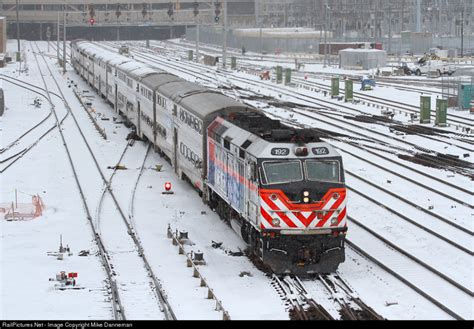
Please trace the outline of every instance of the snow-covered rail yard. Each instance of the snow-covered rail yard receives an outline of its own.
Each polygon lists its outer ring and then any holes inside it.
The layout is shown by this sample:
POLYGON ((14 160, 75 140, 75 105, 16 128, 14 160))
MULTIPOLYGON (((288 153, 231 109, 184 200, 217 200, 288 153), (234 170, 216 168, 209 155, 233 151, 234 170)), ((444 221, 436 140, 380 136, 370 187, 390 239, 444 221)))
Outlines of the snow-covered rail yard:
POLYGON ((57 63, 54 43, 25 41, 23 69, 16 62, 0 69, 0 86, 5 92, 6 111, 1 118, 0 161, 1 183, 0 203, 5 215, 1 222, 0 319, 102 319, 106 320, 265 319, 277 320, 294 319, 371 319, 474 319, 474 242, 473 238, 474 118, 468 112, 450 111, 446 128, 417 124, 412 115, 419 112, 420 94, 431 94, 433 101, 441 91, 436 81, 412 86, 389 80, 371 92, 354 92, 354 103, 330 97, 331 80, 308 65, 305 72, 295 73, 291 87, 260 79, 255 73, 274 67, 278 60, 239 57, 240 69, 234 70, 206 66, 187 60, 188 43, 152 42, 149 49, 141 42, 94 42, 94 50, 115 53, 126 43, 133 60, 167 72, 246 104, 291 127, 311 129, 343 156, 347 200, 348 229, 345 247, 345 260, 334 274, 320 274, 309 277, 273 275, 246 253, 247 244, 202 199, 190 183, 177 177, 175 169, 149 141, 139 139, 129 125, 97 91, 75 71, 70 57, 65 74, 57 63), (10 203, 30 203, 31 195, 41 198, 41 216, 23 221, 14 213, 7 216, 10 203), (61 271, 78 274, 73 283, 53 279, 61 271), (58 254, 59 240, 69 251, 58 254), (165 183, 171 184, 171 194, 165 190, 165 183))

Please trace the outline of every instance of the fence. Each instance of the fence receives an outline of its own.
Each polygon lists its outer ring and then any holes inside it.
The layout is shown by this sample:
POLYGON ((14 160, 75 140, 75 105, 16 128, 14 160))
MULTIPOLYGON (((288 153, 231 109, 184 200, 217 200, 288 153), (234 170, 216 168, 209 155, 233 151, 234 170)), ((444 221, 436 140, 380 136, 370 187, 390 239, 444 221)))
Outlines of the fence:
MULTIPOLYGON (((0 203, 0 216, 3 215, 3 219, 10 221, 30 220, 42 216, 45 206, 40 196, 38 195, 27 195, 31 196, 31 202, 29 203, 22 202, 18 203, 17 200, 17 194, 15 190, 15 201, 10 202, 6 203, 0 203)), ((25 194, 27 193, 19 192, 25 194)))
MULTIPOLYGON (((319 45, 324 39, 312 38, 304 39, 275 37, 271 38, 265 37, 255 37, 235 36, 231 29, 227 34, 227 47, 239 49, 243 47, 248 51, 263 53, 272 53, 280 51, 285 52, 300 52, 317 54, 319 51, 319 45)), ((430 42, 425 44, 428 49, 418 49, 418 42, 410 43, 403 43, 400 36, 391 38, 386 37, 369 39, 363 38, 335 37, 330 39, 329 42, 382 42, 384 50, 390 50, 394 54, 404 54, 408 52, 413 52, 422 54, 428 51, 430 47, 442 47, 446 49, 453 48, 460 48, 461 44, 461 37, 447 37, 433 36, 430 42)), ((222 46, 223 42, 223 30, 214 27, 200 26, 200 42, 222 46)), ((465 55, 474 55, 474 35, 469 36, 467 34, 464 38, 464 51, 465 55)), ((196 28, 188 28, 186 31, 186 39, 192 41, 196 40, 196 28)))

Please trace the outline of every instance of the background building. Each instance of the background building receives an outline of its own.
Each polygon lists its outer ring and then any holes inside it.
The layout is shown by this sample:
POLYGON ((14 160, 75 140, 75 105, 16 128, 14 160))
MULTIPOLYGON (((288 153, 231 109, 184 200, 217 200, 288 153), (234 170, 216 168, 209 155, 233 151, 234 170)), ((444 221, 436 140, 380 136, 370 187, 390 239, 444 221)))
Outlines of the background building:
MULTIPOLYGON (((219 0, 156 0, 152 1, 142 0, 19 0, 21 38, 33 40, 38 39, 46 40, 47 27, 52 31, 51 36, 54 40, 56 34, 58 15, 62 25, 63 17, 65 12, 68 29, 68 39, 80 37, 100 39, 114 39, 118 37, 122 39, 162 39, 184 35, 186 26, 197 24, 194 12, 195 3, 199 3, 199 20, 206 24, 214 24, 215 3, 219 0)), ((255 0, 228 0, 228 18, 230 24, 238 26, 250 26, 255 25, 255 0)), ((7 17, 9 24, 9 37, 16 37, 16 6, 17 0, 0 0, 1 14, 7 17)), ((222 18, 218 24, 222 24, 222 18)))
MULTIPOLYGON (((459 40, 447 40, 460 37, 462 28, 467 39, 466 46, 474 48, 469 39, 474 33, 474 1, 470 0, 228 0, 228 19, 230 28, 243 27, 305 27, 321 31, 326 28, 334 34, 333 41, 384 41, 385 49, 389 52, 396 50, 398 43, 389 41, 393 37, 400 37, 402 31, 423 32, 431 32, 435 40, 434 45, 439 44, 448 48, 460 44, 459 40)), ((216 4, 225 0, 45 0, 0 0, 1 15, 7 17, 9 35, 16 38, 16 2, 19 1, 21 29, 21 37, 28 39, 45 39, 48 25, 54 39, 58 14, 63 13, 64 4, 71 37, 80 37, 102 39, 144 39, 151 38, 160 39, 184 35, 187 26, 193 26, 197 23, 193 12, 195 2, 199 3, 199 24, 215 27, 223 24, 223 18, 216 24, 214 20, 216 4), (93 8, 94 30, 90 26, 91 8, 93 8), (173 13, 172 20, 168 14, 171 7, 173 13)))
POLYGON ((325 25, 325 10, 327 2, 330 29, 340 36, 347 35, 366 37, 378 37, 388 34, 390 28, 392 33, 399 33, 406 30, 417 32, 431 32, 435 34, 459 36, 461 27, 461 17, 464 10, 465 33, 470 34, 474 32, 473 24, 474 14, 474 2, 470 0, 255 0, 259 24, 265 27, 285 27, 292 26, 317 28, 325 25))

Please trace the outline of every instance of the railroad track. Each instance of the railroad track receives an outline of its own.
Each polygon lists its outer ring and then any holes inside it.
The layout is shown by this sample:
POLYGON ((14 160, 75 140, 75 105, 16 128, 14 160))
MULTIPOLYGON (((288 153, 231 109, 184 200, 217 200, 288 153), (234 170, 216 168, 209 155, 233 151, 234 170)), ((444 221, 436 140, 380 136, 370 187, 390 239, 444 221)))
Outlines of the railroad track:
MULTIPOLYGON (((341 107, 353 111, 357 111, 362 114, 366 114, 367 113, 346 106, 337 104, 337 109, 333 103, 313 97, 299 93, 295 93, 292 91, 286 90, 282 88, 278 88, 271 85, 265 84, 265 87, 271 89, 280 94, 284 94, 303 101, 308 102, 308 101, 320 107, 324 107, 333 111, 341 112, 341 107)), ((189 62, 185 65, 195 67, 199 67, 199 70, 194 73, 198 74, 198 79, 210 84, 215 84, 214 80, 210 78, 204 78, 200 66, 189 62)), ((419 149, 418 143, 411 143, 398 138, 377 132, 372 130, 372 132, 380 136, 392 139, 398 139, 398 142, 406 144, 419 149)), ((257 86, 259 85, 254 80, 246 79, 232 75, 233 79, 257 86)), ((149 61, 155 60, 153 59, 143 53, 136 54, 136 57, 144 58, 149 61)), ((423 135, 424 138, 430 139, 453 146, 452 143, 432 138, 429 136, 423 135)), ((464 147, 460 145, 453 145, 464 149, 472 152, 472 149, 464 147)), ((166 66, 171 67, 170 63, 165 63, 160 61, 161 64, 166 66)), ((427 150, 429 153, 438 153, 432 150, 427 150)), ((359 127, 363 129, 367 131, 366 127, 359 127)), ((181 70, 185 73, 189 74, 191 73, 181 70)), ((436 161, 436 159, 432 159, 430 161, 436 161)), ((326 116, 330 116, 328 113, 326 116)), ((427 149, 423 149, 424 152, 427 149)), ((176 67, 172 68, 176 69, 176 67)))
MULTIPOLYGON (((28 145, 23 147, 21 145, 21 150, 15 153, 6 155, 3 159, 0 160, 0 164, 5 164, 1 170, 0 168, 0 173, 6 172, 5 171, 24 156, 56 127, 56 122, 53 126, 52 126, 37 137, 34 137, 33 142, 28 145)), ((47 120, 53 116, 53 112, 52 110, 53 106, 50 102, 50 107, 49 114, 32 127, 28 129, 21 135, 0 150, 0 155, 16 147, 24 140, 26 136, 31 135, 39 130, 38 128, 43 127, 47 120)), ((47 96, 44 92, 44 90, 37 86, 24 82, 21 80, 0 74, 0 79, 8 83, 42 96, 49 102, 47 96)), ((61 119, 60 123, 62 123, 68 114, 67 114, 61 119)))
MULTIPOLYGON (((87 203, 83 187, 80 182, 77 171, 77 167, 73 161, 69 145, 66 140, 64 132, 60 129, 58 129, 68 158, 69 163, 73 172, 74 178, 80 194, 82 204, 86 213, 86 217, 91 227, 96 245, 97 243, 100 258, 106 272, 108 288, 111 294, 111 301, 114 320, 126 320, 115 280, 114 280, 112 272, 112 267, 108 259, 107 253, 99 234, 95 230, 93 223, 93 219, 90 213, 89 207, 87 203)), ((50 96, 48 86, 44 77, 38 57, 34 49, 30 44, 35 60, 40 71, 41 75, 48 97, 50 103, 53 103, 50 96)), ((56 119, 57 125, 59 128, 59 120, 55 109, 53 106, 53 113, 56 119)), ((37 45, 38 53, 41 55, 41 51, 37 45)), ((49 70, 46 60, 41 56, 44 61, 49 70)), ((70 108, 69 108, 67 112, 72 114, 70 108)))
POLYGON ((466 300, 472 300, 472 294, 466 294, 462 292, 457 292, 463 296, 461 303, 456 303, 460 310, 463 310, 465 315, 461 315, 458 310, 453 310, 451 306, 447 306, 446 298, 451 293, 446 293, 445 288, 440 289, 436 284, 432 285, 431 291, 425 291, 429 289, 420 286, 427 282, 428 278, 426 277, 422 277, 409 266, 417 265, 417 262, 407 262, 404 267, 393 268, 393 261, 397 261, 390 258, 398 254, 387 253, 384 258, 382 254, 391 249, 387 249, 375 250, 375 246, 372 250, 372 253, 370 253, 351 240, 347 239, 346 242, 347 247, 350 248, 363 257, 369 260, 400 281, 448 315, 457 320, 462 320, 469 319, 471 316, 467 308, 469 308, 470 302, 463 304, 466 300))
MULTIPOLYGON (((467 197, 474 195, 471 191, 464 189, 459 189, 459 187, 446 181, 437 179, 438 178, 431 175, 427 175, 421 171, 417 171, 418 174, 422 174, 423 176, 428 177, 441 183, 445 185, 448 185, 453 188, 461 191, 470 195, 467 197)), ((429 189, 433 192, 435 191, 440 192, 444 196, 463 205, 466 205, 472 208, 472 205, 466 203, 466 197, 454 198, 447 194, 441 192, 439 188, 435 190, 425 185, 429 189)), ((430 162, 433 162, 439 165, 444 165, 445 159, 430 159, 430 162)), ((412 146, 419 149, 419 146, 413 143, 409 143, 408 145, 412 146)), ((209 79, 208 83, 213 82, 220 80, 217 78, 213 80, 209 79)), ((327 122, 329 125, 333 126, 336 124, 333 122, 327 122)), ((423 148, 422 151, 432 152, 434 151, 428 150, 423 148)), ((165 62, 166 65, 171 66, 170 64, 165 62)), ((318 121, 322 121, 321 118, 318 118, 318 121)), ((310 117, 305 112, 304 115, 310 117)), ((467 174, 472 174, 469 170, 467 174)), ((378 134, 384 137, 384 134, 378 134)), ((385 160, 388 160, 388 158, 384 157, 385 160)), ((385 142, 379 141, 383 144, 385 142)), ((402 143, 406 143, 403 140, 402 143)), ((410 167, 404 167, 408 169, 410 167)), ((186 72, 189 73, 189 70, 186 72)), ((397 151, 400 149, 396 149, 397 151)), ((399 163, 396 164, 400 165, 399 163)), ((390 160, 392 162, 394 161, 390 160)), ((361 145, 356 145, 359 146, 361 145)))
MULTIPOLYGON (((393 107, 398 111, 402 110, 408 113, 419 113, 419 109, 414 106, 400 102, 391 101, 387 100, 383 100, 382 98, 378 98, 374 96, 366 95, 367 98, 371 98, 376 99, 379 104, 381 104, 393 107)), ((450 114, 450 120, 459 124, 461 127, 468 128, 472 127, 472 120, 471 120, 451 114, 450 114), (458 118, 457 120, 451 119, 454 117, 458 118)), ((451 143, 428 136, 425 136, 425 138, 435 140, 441 143, 445 143, 451 145, 453 144, 451 143)), ((344 106, 352 112, 356 111, 362 114, 367 114, 367 113, 348 106, 344 106)), ((458 147, 468 151, 472 151, 472 148, 466 148, 461 145, 457 145, 458 147)), ((464 139, 463 142, 473 145, 474 142, 464 139)), ((324 101, 329 105, 335 105, 334 102, 324 101)), ((324 88, 330 88, 323 84, 319 84, 324 88)), ((464 135, 458 134, 461 138, 469 135, 464 135)), ((435 130, 433 128, 431 132, 432 134, 435 130)), ((306 83, 306 81, 300 80, 299 81, 306 83)), ((144 49, 145 52, 150 51, 144 49)), ((338 103, 337 106, 341 106, 338 103)), ((420 133, 424 133, 421 130, 420 133)), ((355 93, 358 95, 360 93, 355 93)))
MULTIPOLYGON (((460 315, 450 309, 450 308, 446 307, 436 299, 433 299, 429 301, 431 301, 436 305, 445 311, 452 316, 456 318, 463 318, 460 315)), ((471 292, 469 288, 464 287, 463 289, 461 285, 459 285, 461 292, 470 296, 472 295, 472 290, 471 292)), ((406 279, 400 276, 400 275, 396 278, 401 278, 401 280, 405 283, 409 282, 408 283, 410 287, 415 288, 416 288, 416 286, 412 284, 406 279)), ((422 290, 418 289, 414 289, 415 291, 420 292, 421 290, 421 295, 428 299, 429 299, 430 296, 422 290)), ((471 256, 472 252, 473 251, 467 250, 467 251, 471 256)), ((397 273, 393 271, 392 269, 392 273, 397 273)), ((449 280, 444 280, 447 281, 449 284, 449 280)), ((187 71, 189 75, 189 70, 187 70, 187 71)), ((459 246, 457 247, 461 247, 463 246, 459 246)))
MULTIPOLYGON (((358 110, 343 104, 335 104, 334 102, 306 95, 299 92, 293 92, 284 88, 265 83, 264 85, 267 89, 271 90, 279 95, 284 95, 305 103, 289 103, 288 106, 289 110, 293 106, 302 107, 302 104, 310 104, 317 107, 316 113, 326 118, 339 121, 334 125, 339 126, 349 119, 352 119, 351 127, 356 125, 359 129, 364 130, 379 136, 393 140, 397 140, 397 142, 411 146, 418 150, 421 147, 416 143, 412 143, 396 137, 356 124, 358 117, 354 116, 354 112, 358 113, 369 119, 374 118, 367 116, 366 112, 358 110), (339 113, 342 114, 349 115, 352 117, 344 117, 345 120, 341 120, 339 113), (323 108, 331 112, 325 112, 318 109, 323 108)), ((446 144, 450 146, 454 146, 472 152, 472 147, 467 148, 462 145, 454 144, 450 141, 440 140, 427 135, 425 132, 420 130, 420 134, 423 138, 432 140, 446 144)), ((247 84, 258 85, 254 80, 247 79, 233 75, 233 79, 247 84)), ((386 124, 387 120, 381 117, 377 117, 371 122, 380 125, 381 123, 386 124)), ((431 153, 439 153, 435 151, 424 148, 421 150, 431 153)), ((390 126, 390 130, 394 129, 401 126, 401 122, 398 122, 398 126, 391 128, 395 125, 390 126)), ((254 99, 258 99, 259 95, 253 95, 254 99)), ((468 135, 462 135, 462 137, 468 137, 468 135)), ((397 122, 392 123, 397 124, 397 122)))
MULTIPOLYGON (((2 154, 9 150, 13 147, 19 144, 22 139, 44 123, 53 116, 52 111, 50 107, 48 114, 38 122, 28 129, 22 134, 9 143, 4 147, 0 149, 0 154, 2 154)), ((14 85, 30 92, 38 95, 47 100, 47 98, 45 94, 24 85, 19 82, 15 82, 6 75, 0 74, 0 79, 10 84, 14 85)))
MULTIPOLYGON (((79 186, 84 207, 86 210, 88 219, 100 252, 104 267, 106 271, 112 295, 112 302, 114 319, 125 320, 125 311, 121 301, 120 288, 118 288, 113 264, 109 260, 111 256, 105 245, 102 235, 96 229, 92 218, 90 214, 89 207, 78 176, 74 162, 72 160, 71 153, 63 133, 61 132, 64 145, 67 150, 69 160, 73 169, 77 185, 79 186)), ((103 183, 106 184, 108 193, 112 199, 115 206, 127 226, 127 232, 136 247, 133 253, 135 253, 135 261, 142 262, 147 273, 147 277, 152 278, 151 282, 155 282, 156 278, 146 259, 143 249, 127 222, 126 218, 101 168, 95 155, 84 134, 61 89, 51 70, 47 61, 41 52, 37 44, 36 47, 51 77, 64 101, 64 104, 74 121, 74 124, 78 131, 85 147, 91 158, 93 163, 100 175, 103 183)), ((173 318, 166 313, 166 310, 171 309, 169 305, 163 306, 157 301, 159 311, 163 313, 168 320, 173 318)), ((153 294, 159 291, 159 287, 155 286, 149 288, 153 294)), ((34 53, 38 66, 40 66, 36 53, 34 53)), ((42 78, 47 89, 47 84, 44 79, 43 73, 42 78)), ((130 256, 126 260, 131 261, 130 256)), ((137 267, 135 271, 140 270, 137 267)), ((114 258, 117 262, 117 257, 114 258)))
MULTIPOLYGON (((435 91, 413 87, 408 87, 404 85, 408 82, 413 85, 416 85, 437 88, 441 88, 441 84, 439 81, 414 79, 405 79, 398 81, 395 79, 381 77, 377 77, 378 84, 397 88, 403 90, 427 93, 440 93, 435 91)), ((295 62, 295 57, 291 56, 287 58, 275 55, 248 55, 242 56, 240 50, 234 49, 232 52, 240 62, 257 62, 255 63, 270 61, 281 64, 286 64, 294 66, 295 62)), ((195 44, 193 43, 180 41, 180 43, 166 42, 175 49, 180 49, 183 56, 187 56, 186 51, 191 49, 195 50, 195 44)), ((317 64, 323 64, 324 60, 320 59, 316 60, 315 58, 298 58, 298 60, 306 65, 317 64)), ((200 49, 212 53, 216 56, 221 56, 221 49, 219 48, 200 45, 200 49)), ((331 74, 324 72, 311 72, 299 71, 299 72, 313 76, 332 76, 331 74)), ((247 65, 253 69, 269 70, 269 67, 261 66, 255 69, 255 65, 249 64, 247 65)), ((357 80, 360 77, 356 75, 348 75, 357 80)), ((164 49, 161 41, 157 44, 164 49)))
MULTIPOLYGON (((103 236, 108 236, 106 242, 110 240, 109 247, 109 254, 112 254, 112 259, 115 259, 115 269, 122 267, 126 270, 132 263, 127 257, 123 263, 118 264, 117 258, 123 251, 127 236, 125 234, 122 239, 117 239, 118 232, 114 229, 111 235, 108 231, 109 224, 111 225, 109 217, 101 219, 101 212, 104 212, 104 200, 109 190, 113 190, 116 185, 116 191, 121 192, 125 186, 118 186, 118 184, 114 184, 113 180, 117 173, 122 171, 120 170, 122 163, 132 163, 138 160, 135 154, 132 154, 130 159, 124 160, 133 144, 131 139, 127 144, 122 153, 120 158, 115 166, 113 166, 113 171, 108 180, 103 184, 101 196, 96 209, 96 218, 95 222, 96 230, 103 236)), ((132 299, 137 290, 141 289, 143 294, 149 294, 148 290, 151 285, 159 303, 160 309, 165 316, 165 320, 177 320, 177 319, 169 303, 160 281, 152 270, 147 258, 143 247, 132 221, 133 215, 133 207, 129 202, 129 207, 128 216, 122 216, 126 213, 120 209, 120 215, 127 230, 127 235, 131 236, 134 243, 132 247, 137 248, 138 254, 145 264, 150 281, 142 288, 135 282, 132 296, 127 298, 132 299)), ((143 158, 140 172, 143 172, 143 167, 150 150, 149 145, 143 158)), ((135 180, 134 186, 138 185, 138 176, 135 180)), ((117 202, 116 207, 119 207, 119 197, 117 196, 117 202)), ((122 294, 128 294, 128 288, 122 294)), ((127 274, 120 274, 121 278, 127 274)), ((133 193, 136 193, 134 188, 133 193)), ((129 170, 128 167, 125 171, 129 170)))
MULTIPOLYGON (((384 318, 375 312, 371 307, 367 306, 353 290, 347 282, 338 273, 333 275, 320 275, 315 279, 307 280, 303 280, 295 276, 284 276, 283 278, 273 275, 271 284, 286 304, 289 309, 290 318, 295 320, 384 320, 384 318), (310 293, 306 285, 322 285, 330 297, 329 297, 334 305, 333 308, 337 310, 338 314, 334 315, 318 302, 314 295, 310 293)), ((323 296, 317 296, 321 299, 323 296)))
MULTIPOLYGON (((54 106, 48 97, 48 93, 40 93, 46 90, 37 86, 30 84, 18 79, 4 75, 0 75, 0 79, 17 86, 44 96, 47 100, 50 106, 50 112, 47 117, 42 120, 34 126, 29 129, 16 139, 3 148, 1 154, 11 149, 20 143, 26 136, 30 135, 46 122, 53 114, 53 108, 54 106)), ((39 136, 34 139, 32 143, 24 147, 19 151, 13 154, 9 154, 4 158, 0 160, 0 164, 6 164, 0 169, 0 173, 6 172, 12 165, 16 163, 22 158, 40 142, 44 138, 53 131, 57 125, 56 121, 53 125, 39 136)), ((69 114, 67 111, 63 118, 59 122, 60 127, 69 114)), ((61 101, 61 97, 57 94, 51 93, 51 95, 58 97, 61 101)))
POLYGON ((301 281, 297 278, 287 277, 281 278, 276 275, 272 276, 271 284, 289 309, 290 318, 293 320, 335 320, 335 318, 322 306, 316 302, 313 296, 308 293, 301 281))
MULTIPOLYGON (((355 91, 354 94, 359 99, 389 107, 390 107, 397 111, 401 110, 408 113, 419 114, 420 110, 419 107, 413 105, 398 101, 390 100, 375 96, 361 93, 355 91)), ((448 121, 461 126, 465 128, 472 128, 474 124, 474 120, 460 116, 450 113, 448 116, 448 121)), ((298 79, 294 79, 298 84, 302 86, 306 86, 310 88, 315 87, 330 91, 331 89, 330 87, 324 84, 309 80, 298 79)), ((340 87, 341 95, 345 94, 345 90, 340 87)), ((431 118, 435 118, 435 115, 431 115, 431 118)), ((425 94, 429 91, 424 91, 425 94)))
MULTIPOLYGON (((314 101, 314 98, 305 96, 295 96, 294 94, 290 94, 290 91, 278 89, 270 85, 265 84, 265 87, 269 88, 280 94, 288 95, 289 96, 305 102, 311 102, 316 105, 325 107, 332 110, 338 111, 339 108, 329 107, 325 104, 322 104, 314 101)), ((149 58, 152 56, 147 56, 142 53, 140 54, 136 53, 136 57, 144 58, 146 62, 159 62, 159 64, 166 66, 185 73, 191 76, 190 70, 177 69, 170 62, 174 62, 171 60, 161 60, 157 58, 149 58)), ((408 142, 400 138, 396 138, 373 130, 371 131, 376 135, 395 140, 400 143, 408 145, 423 152, 429 152, 427 153, 437 154, 438 152, 419 147, 418 143, 414 143, 408 142)), ((441 166, 444 167, 446 159, 438 159, 435 157, 424 158, 422 163, 432 164, 437 167, 441 166)), ((218 78, 206 78, 202 73, 202 68, 195 72, 195 76, 200 80, 212 85, 216 85, 216 79, 218 82, 218 78)), ((239 80, 245 83, 249 83, 258 87, 259 85, 253 80, 233 76, 233 80, 239 80)), ((453 168, 453 170, 458 171, 467 175, 470 176, 472 175, 471 171, 463 168, 453 168)), ((334 120, 330 114, 323 114, 318 112, 319 115, 324 115, 328 118, 334 120)), ((340 126, 338 123, 330 122, 325 121, 330 125, 340 126)), ((197 66, 187 62, 187 66, 197 66)), ((366 131, 368 130, 364 127, 359 127, 366 131)), ((341 128, 344 130, 349 130, 346 128, 341 128)), ((265 96, 261 98, 265 100, 265 96)), ((359 133, 359 137, 363 135, 359 133)), ((412 155, 416 155, 412 151, 412 155)), ((428 136, 422 136, 425 138, 428 136)))

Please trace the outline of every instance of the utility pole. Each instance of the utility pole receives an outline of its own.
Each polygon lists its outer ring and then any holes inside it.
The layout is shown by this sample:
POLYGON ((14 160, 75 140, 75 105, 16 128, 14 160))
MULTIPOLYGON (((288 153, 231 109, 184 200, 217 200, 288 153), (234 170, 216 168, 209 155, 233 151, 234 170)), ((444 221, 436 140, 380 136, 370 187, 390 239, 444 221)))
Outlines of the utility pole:
POLYGON ((199 48, 200 39, 199 41, 200 35, 200 22, 199 9, 198 11, 199 4, 196 2, 195 1, 194 13, 196 20, 196 63, 199 63, 199 57, 200 59, 199 52, 199 48))
POLYGON ((228 20, 227 13, 227 0, 224 0, 224 20, 223 39, 223 66, 224 70, 226 68, 227 56, 227 30, 228 26, 227 18, 228 20))
POLYGON ((58 65, 60 62, 60 54, 59 50, 60 46, 60 13, 58 10, 57 15, 57 46, 56 44, 57 52, 57 57, 58 65))
POLYGON ((325 46, 324 49, 324 68, 327 67, 328 57, 328 46, 327 41, 328 23, 328 8, 329 8, 328 4, 328 0, 325 0, 325 22, 324 41, 325 46))
POLYGON ((46 34, 48 45, 48 54, 50 51, 50 43, 51 33, 50 28, 48 25, 46 34))
POLYGON ((21 72, 21 55, 20 38, 20 34, 19 15, 19 0, 16 0, 16 17, 17 35, 17 61, 19 61, 19 63, 20 67, 19 72, 21 72))
POLYGON ((199 54, 200 46, 199 48, 200 38, 200 27, 199 22, 197 22, 196 27, 196 62, 199 63, 199 54))
POLYGON ((259 40, 260 46, 260 53, 263 54, 263 32, 262 25, 263 21, 260 16, 260 1, 262 0, 255 0, 255 4, 256 22, 256 26, 259 27, 259 36, 260 42, 259 40))
POLYGON ((63 19, 63 58, 63 72, 65 75, 66 71, 66 3, 64 4, 63 19))
POLYGON ((389 9, 389 28, 388 26, 389 32, 389 38, 388 53, 391 54, 392 50, 392 8, 390 4, 389 9))
POLYGON ((463 58, 464 44, 464 9, 462 9, 461 16, 461 58, 463 58))
POLYGON ((416 0, 416 32, 421 32, 421 0, 416 0))

